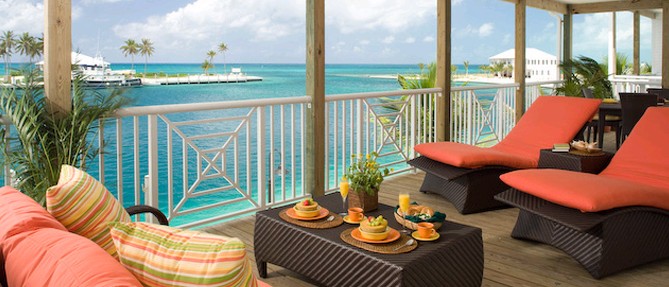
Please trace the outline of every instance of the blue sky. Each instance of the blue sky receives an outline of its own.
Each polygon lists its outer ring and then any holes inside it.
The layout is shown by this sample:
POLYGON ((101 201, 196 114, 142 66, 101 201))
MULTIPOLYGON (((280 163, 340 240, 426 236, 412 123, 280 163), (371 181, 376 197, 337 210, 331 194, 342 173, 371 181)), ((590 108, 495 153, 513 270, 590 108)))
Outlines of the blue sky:
MULTIPOLYGON (((93 56, 98 49, 108 61, 116 63, 130 62, 130 58, 125 58, 119 48, 128 37, 134 39, 149 38, 155 43, 155 55, 148 61, 155 63, 201 63, 206 57, 206 52, 217 47, 218 43, 225 42, 229 48, 225 55, 225 63, 303 63, 305 58, 305 0, 73 0, 73 49, 93 56)), ((408 64, 425 63, 435 60, 436 16, 436 0, 326 0, 326 63, 408 64)), ((461 64, 466 60, 473 64, 486 64, 489 57, 514 47, 514 4, 499 0, 452 0, 452 63, 461 64)), ((574 55, 585 55, 601 61, 607 53, 609 28, 611 15, 607 14, 574 15, 574 55)), ((37 35, 43 31, 43 0, 2 0, 0 4, 0 21, 0 31, 28 32, 37 35)), ((556 50, 557 19, 546 11, 527 8, 527 45, 554 54, 556 50)), ((632 58, 632 13, 622 12, 617 14, 617 48, 632 58)), ((650 21, 642 16, 641 27, 641 62, 651 62, 650 21)), ((223 62, 223 56, 218 56, 216 62, 223 62)))

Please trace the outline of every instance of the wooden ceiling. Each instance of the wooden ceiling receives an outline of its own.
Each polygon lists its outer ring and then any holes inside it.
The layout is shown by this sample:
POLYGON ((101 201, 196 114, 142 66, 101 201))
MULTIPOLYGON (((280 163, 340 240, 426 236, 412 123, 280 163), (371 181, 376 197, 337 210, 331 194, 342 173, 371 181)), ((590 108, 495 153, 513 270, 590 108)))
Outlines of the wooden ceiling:
MULTIPOLYGON (((660 13, 663 6, 663 2, 669 2, 668 0, 587 0, 526 0, 526 6, 556 12, 562 14, 579 14, 598 13, 620 11, 639 11, 641 15, 655 19, 655 13, 660 13)), ((507 2, 516 3, 519 0, 503 0, 507 2)))

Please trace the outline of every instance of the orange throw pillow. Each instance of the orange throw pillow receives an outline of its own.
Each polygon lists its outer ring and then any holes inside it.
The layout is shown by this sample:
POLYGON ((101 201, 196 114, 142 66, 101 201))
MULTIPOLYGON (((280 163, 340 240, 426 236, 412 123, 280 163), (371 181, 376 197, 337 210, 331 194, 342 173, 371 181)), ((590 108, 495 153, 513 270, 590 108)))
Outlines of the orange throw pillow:
POLYGON ((39 204, 31 198, 25 195, 19 191, 9 186, 0 188, 0 242, 4 242, 7 239, 17 234, 41 228, 50 228, 59 229, 64 231, 68 230, 63 225, 52 216, 39 204))

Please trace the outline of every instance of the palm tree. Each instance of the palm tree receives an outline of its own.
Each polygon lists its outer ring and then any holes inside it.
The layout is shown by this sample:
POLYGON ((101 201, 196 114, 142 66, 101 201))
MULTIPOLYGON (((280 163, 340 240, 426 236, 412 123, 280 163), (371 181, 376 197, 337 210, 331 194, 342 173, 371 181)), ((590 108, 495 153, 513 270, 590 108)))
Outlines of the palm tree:
MULTIPOLYGON (((631 62, 630 64, 628 58, 625 54, 617 52, 619 53, 616 53, 616 75, 627 75, 632 74, 632 67, 631 62)), ((605 73, 608 73, 608 56, 605 56, 600 66, 605 73)))
POLYGON ((146 76, 147 70, 147 68, 148 58, 154 54, 155 49, 153 46, 153 44, 150 39, 144 38, 141 40, 141 44, 139 44, 139 53, 143 56, 145 57, 144 76, 146 76))
POLYGON ((479 68, 479 70, 484 71, 487 75, 490 71, 491 67, 488 65, 480 65, 479 68))
POLYGON ((468 73, 469 63, 470 65, 469 61, 464 61, 463 64, 465 71, 467 77, 468 75, 468 73))
POLYGON ((588 57, 580 56, 575 59, 569 59, 562 62, 560 66, 565 78, 563 86, 556 89, 556 93, 570 96, 581 95, 581 88, 587 88, 592 89, 595 98, 612 98, 612 87, 607 74, 600 64, 596 61, 588 57))
POLYGON ((129 39, 124 42, 125 44, 126 45, 120 47, 120 48, 126 58, 129 54, 131 57, 131 69, 134 69, 134 57, 139 51, 139 46, 136 42, 136 41, 132 39, 129 39))
POLYGON ((218 47, 218 51, 223 55, 224 69, 223 73, 224 72, 225 74, 226 68, 225 53, 228 49, 227 45, 223 42, 221 42, 218 47))
POLYGON ((16 44, 16 39, 13 32, 8 30, 4 32, 0 38, 0 47, 1 53, 4 59, 5 67, 5 72, 6 80, 9 81, 10 72, 11 56, 13 52, 14 48, 16 44))
MULTIPOLYGON (((29 33, 25 32, 18 38, 16 45, 17 43, 17 50, 21 55, 30 56, 30 51, 34 45, 33 42, 36 40, 29 33)), ((32 58, 31 61, 32 63, 32 58)))
POLYGON ((204 74, 207 75, 208 75, 208 70, 212 68, 213 68, 213 64, 208 60, 206 60, 202 63, 201 67, 204 71, 204 74))
POLYGON ((504 70, 505 64, 502 62, 496 62, 489 66, 489 70, 496 76, 497 76, 501 77, 504 70))

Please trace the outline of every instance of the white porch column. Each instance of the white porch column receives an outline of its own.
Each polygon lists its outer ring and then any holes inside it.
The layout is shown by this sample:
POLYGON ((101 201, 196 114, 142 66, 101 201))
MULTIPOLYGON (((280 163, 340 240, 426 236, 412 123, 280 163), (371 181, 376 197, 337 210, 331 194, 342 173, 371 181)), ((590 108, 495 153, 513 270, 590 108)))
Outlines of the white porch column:
POLYGON ((611 30, 609 36, 608 62, 608 68, 609 80, 616 74, 616 12, 612 12, 611 23, 611 30))

